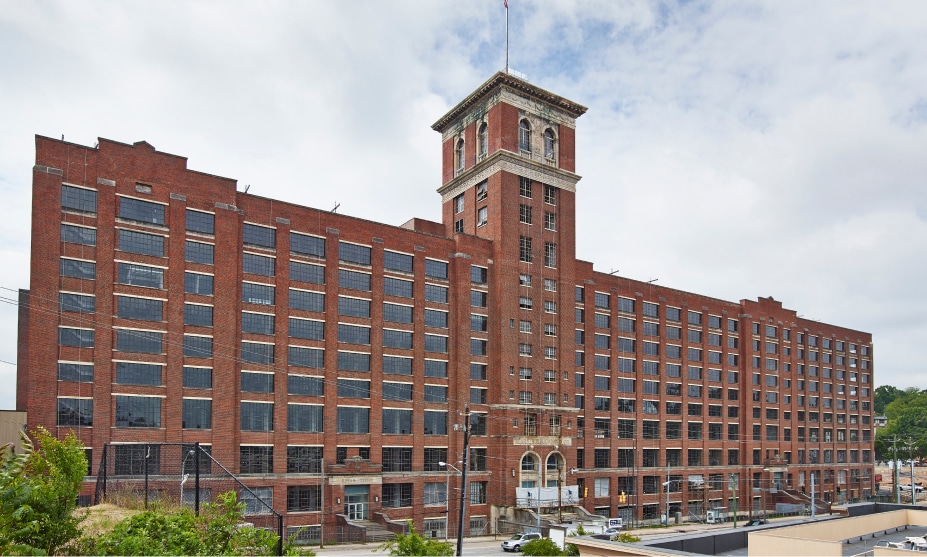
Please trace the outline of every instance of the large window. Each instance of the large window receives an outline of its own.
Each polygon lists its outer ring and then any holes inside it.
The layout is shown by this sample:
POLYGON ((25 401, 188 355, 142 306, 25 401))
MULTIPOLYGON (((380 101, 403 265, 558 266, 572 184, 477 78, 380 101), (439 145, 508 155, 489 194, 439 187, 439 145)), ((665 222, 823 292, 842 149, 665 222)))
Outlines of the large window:
POLYGON ((405 331, 388 329, 383 329, 383 346, 389 348, 412 349, 413 341, 413 333, 409 331, 405 331))
POLYGON ((321 258, 325 258, 325 239, 320 237, 306 235, 294 232, 290 232, 290 248, 291 252, 303 255, 312 256, 321 258))
POLYGON ((93 382, 94 374, 94 364, 87 363, 59 362, 57 378, 61 381, 86 382, 93 382))
MULTIPOLYGON (((387 434, 412 434, 412 410, 400 409, 384 408, 382 412, 382 433, 387 434)), ((386 460, 384 460, 384 467, 386 464, 386 460)), ((410 454, 411 459, 411 449, 409 449, 410 454)))
POLYGON ((243 244, 250 245, 272 249, 276 248, 276 229, 272 228, 248 223, 243 223, 243 244))
POLYGON ((79 212, 88 213, 96 213, 97 209, 97 191, 84 188, 62 185, 61 196, 61 203, 62 209, 79 212))
POLYGON ((412 298, 413 294, 413 282, 408 280, 399 279, 390 277, 384 277, 384 294, 386 295, 409 298, 412 298))
POLYGON ((274 364, 274 344, 270 343, 265 343, 247 342, 243 341, 241 344, 241 357, 242 361, 247 362, 263 364, 274 364))
POLYGON ((404 305, 394 304, 386 302, 384 303, 383 316, 384 321, 402 323, 412 323, 413 315, 413 307, 404 305))
POLYGON ((319 433, 324 431, 323 426, 323 422, 324 406, 320 405, 297 404, 291 403, 288 406, 288 431, 293 432, 306 432, 319 433))
POLYGON ((371 304, 370 300, 343 296, 338 296, 338 309, 339 315, 344 315, 354 317, 370 318, 371 314, 371 304))
POLYGON ((339 285, 341 288, 367 291, 371 291, 371 275, 367 273, 356 272, 343 269, 339 269, 339 285))
POLYGON ((444 279, 448 279, 448 264, 447 262, 430 259, 426 259, 425 266, 425 275, 431 278, 444 279))
POLYGON ((338 424, 337 433, 369 433, 369 413, 370 409, 367 407, 339 407, 337 413, 338 424))
POLYGON ((242 302, 263 305, 275 305, 275 286, 262 284, 245 282, 242 285, 242 302))
POLYGON ((135 427, 148 428, 161 426, 161 397, 135 396, 116 396, 116 406, 115 415, 116 427, 135 427))
POLYGON ((308 348, 293 346, 288 346, 288 365, 296 367, 317 368, 322 368, 324 364, 324 350, 316 348, 308 348))
POLYGON ((393 484, 386 483, 382 485, 383 507, 387 508, 408 507, 412 507, 412 498, 413 484, 409 483, 393 484))
POLYGON ((138 199, 123 197, 120 196, 119 217, 122 219, 134 221, 142 223, 159 225, 163 226, 165 223, 165 209, 164 205, 138 199))
POLYGON ((447 353, 447 337, 445 336, 425 334, 424 337, 425 352, 432 352, 447 353))
POLYGON ((531 140, 531 128, 529 123, 525 118, 519 121, 519 150, 521 151, 530 152, 531 148, 530 146, 531 140))
POLYGON ((163 321, 162 300, 122 296, 117 296, 117 316, 126 319, 150 321, 163 321))
POLYGON ((448 328, 448 312, 439 310, 425 309, 424 316, 424 321, 426 326, 440 328, 448 328))
POLYGON ((370 399, 370 381, 366 380, 358 380, 341 378, 337 380, 337 392, 339 397, 370 399))
POLYGON ((118 263, 117 272, 117 282, 121 284, 125 284, 144 287, 163 289, 164 285, 164 269, 160 268, 127 263, 118 263))
POLYGON ((59 271, 61 276, 91 280, 95 279, 95 270, 96 266, 95 262, 64 258, 60 259, 59 271))
POLYGON ((213 324, 213 307, 208 305, 184 303, 184 325, 190 325, 211 327, 213 324))
POLYGON ((321 461, 323 457, 323 447, 317 446, 289 446, 287 449, 287 473, 319 473, 321 469, 321 461))
POLYGON ((116 366, 115 383, 119 384, 142 385, 158 386, 162 384, 162 366, 157 364, 149 364, 137 362, 116 362, 116 366))
POLYGON ((89 398, 57 398, 57 425, 68 427, 91 427, 93 424, 93 400, 89 398))
POLYGON ((290 261, 290 280, 315 284, 325 284, 325 269, 323 266, 298 262, 296 261, 290 261))
POLYGON ((183 388, 210 389, 212 386, 212 368, 204 367, 183 366, 183 388))
POLYGON ((91 329, 86 329, 59 327, 59 345, 64 346, 69 346, 85 348, 90 348, 94 347, 95 337, 95 331, 91 329))
POLYGON ((116 351, 158 354, 162 353, 163 332, 122 329, 116 329, 116 351))
POLYGON ((412 383, 383 382, 382 389, 383 399, 385 400, 412 401, 412 383))
POLYGON ((426 411, 424 413, 424 435, 447 435, 447 412, 435 411, 426 411))
POLYGON ((324 321, 309 320, 289 317, 289 336, 295 338, 300 338, 312 340, 324 340, 324 321))
POLYGON ((241 392, 274 393, 274 373, 264 373, 243 371, 241 374, 241 392))
POLYGON ((240 448, 240 464, 239 471, 244 474, 251 473, 273 473, 273 446, 252 446, 242 445, 240 448))
POLYGON ((214 276, 210 275, 186 271, 184 275, 184 292, 189 293, 203 295, 213 295, 214 276))
POLYGON ((274 403, 252 402, 241 401, 240 428, 243 431, 273 431, 273 413, 274 403))
POLYGON ((383 264, 385 269, 396 271, 411 273, 413 272, 413 256, 407 254, 385 250, 383 257, 383 264))
POLYGON ((316 396, 323 396, 325 383, 324 378, 320 377, 293 375, 288 375, 288 385, 287 392, 291 395, 316 396))
POLYGON ((355 371, 370 372, 370 354, 366 353, 338 351, 337 358, 337 369, 348 371, 355 371))
POLYGON ((371 247, 359 245, 341 241, 339 243, 339 260, 344 262, 370 266, 371 262, 371 247))
POLYGON ((338 341, 344 343, 368 345, 370 344, 370 327, 352 325, 342 323, 338 325, 338 341))
POLYGON ((321 486, 287 486, 287 512, 305 512, 320 511, 322 499, 321 486))
POLYGON ((520 236, 520 261, 529 263, 533 261, 532 246, 532 238, 530 237, 520 236))
POLYGON ((91 295, 84 295, 72 293, 59 293, 59 307, 60 311, 83 313, 95 313, 95 297, 91 295))
POLYGON ((213 338, 208 336, 192 335, 184 334, 183 343, 184 356, 202 358, 211 358, 213 354, 213 338))
POLYGON ((211 265, 214 264, 214 255, 215 245, 187 240, 185 243, 185 260, 189 262, 205 264, 211 265))
POLYGON ((159 235, 148 234, 125 229, 118 229, 118 236, 119 240, 118 249, 127 252, 160 257, 164 257, 164 237, 159 235))
POLYGON ((253 274, 265 276, 275 276, 275 268, 276 258, 250 253, 242 253, 242 260, 243 272, 253 274))
POLYGON ((212 401, 209 399, 202 399, 184 398, 182 408, 182 428, 187 429, 211 429, 211 409, 212 401))
POLYGON ((425 288, 425 297, 426 301, 446 304, 448 300, 448 288, 446 287, 426 283, 425 288))
POLYGON ((242 333, 269 335, 273 335, 275 331, 275 316, 270 314, 247 312, 242 312, 242 333))
POLYGON ((289 290, 289 307, 292 309, 317 312, 324 312, 325 308, 325 294, 323 293, 292 289, 289 290))
POLYGON ((188 208, 186 211, 186 230, 192 232, 213 235, 215 227, 215 214, 194 210, 188 208))
POLYGON ((71 243, 94 246, 96 245, 96 229, 87 227, 65 224, 61 223, 61 242, 71 243))

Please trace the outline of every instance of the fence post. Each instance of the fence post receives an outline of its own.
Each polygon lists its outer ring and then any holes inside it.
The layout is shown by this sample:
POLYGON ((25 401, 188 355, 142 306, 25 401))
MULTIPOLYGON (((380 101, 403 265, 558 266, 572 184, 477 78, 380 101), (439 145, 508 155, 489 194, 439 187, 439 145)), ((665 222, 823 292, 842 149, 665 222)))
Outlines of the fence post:
POLYGON ((146 511, 148 508, 149 466, 150 445, 148 444, 145 445, 146 450, 144 462, 144 491, 145 489, 144 498, 144 504, 146 511))
MULTIPOLYGON (((199 442, 195 442, 195 461, 194 465, 195 471, 195 494, 194 499, 195 515, 199 517, 200 507, 200 451, 202 450, 199 442)), ((183 474, 183 469, 180 473, 183 474)), ((182 500, 180 504, 183 504, 182 500)))
POLYGON ((283 516, 280 514, 277 515, 278 527, 278 536, 277 551, 276 556, 283 556, 283 534, 284 536, 283 527, 283 516))

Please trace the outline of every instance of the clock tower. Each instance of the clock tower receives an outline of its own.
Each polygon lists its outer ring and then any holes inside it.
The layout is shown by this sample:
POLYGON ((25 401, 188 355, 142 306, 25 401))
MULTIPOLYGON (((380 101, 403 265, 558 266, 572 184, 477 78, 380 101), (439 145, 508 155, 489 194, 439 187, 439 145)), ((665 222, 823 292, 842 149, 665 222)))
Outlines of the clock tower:
POLYGON ((550 488, 541 498, 557 497, 557 487, 568 484, 567 470, 576 462, 572 439, 576 429, 574 369, 575 193, 580 176, 575 173, 575 124, 587 108, 500 71, 465 98, 432 126, 442 135, 442 214, 447 236, 472 235, 492 241, 492 259, 488 267, 489 346, 488 433, 492 444, 487 454, 506 463, 499 485, 505 495, 495 509, 500 516, 526 496, 539 495, 538 488, 550 488))

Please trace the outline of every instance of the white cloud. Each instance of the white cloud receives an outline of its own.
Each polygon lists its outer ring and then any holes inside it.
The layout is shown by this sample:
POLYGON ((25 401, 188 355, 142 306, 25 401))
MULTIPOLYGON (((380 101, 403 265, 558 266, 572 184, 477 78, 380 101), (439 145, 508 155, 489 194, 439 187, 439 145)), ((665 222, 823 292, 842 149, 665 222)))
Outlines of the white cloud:
MULTIPOLYGON (((534 83, 590 107, 578 128, 578 254, 606 270, 731 300, 771 295, 807 316, 872 332, 877 346, 877 382, 908 386, 925 380, 912 347, 923 337, 925 304, 919 291, 927 249, 925 191, 927 131, 927 4, 915 0, 880 2, 758 2, 562 1, 510 0, 511 66, 527 74, 534 83)), ((0 48, 13 55, 0 58, 0 116, 5 132, 0 138, 0 249, 7 267, 1 287, 27 287, 33 133, 93 145, 98 135, 123 142, 146 140, 160 150, 189 157, 189 168, 236 178, 257 194, 327 209, 341 201, 341 213, 397 224, 415 216, 438 220, 439 139, 429 125, 504 64, 504 11, 501 0, 441 3, 424 0, 376 1, 139 3, 72 1, 8 4, 0 15, 0 48)), ((0 360, 15 361, 15 311, 0 311, 0 360)), ((1 408, 14 406, 10 366, 0 365, 1 408)))

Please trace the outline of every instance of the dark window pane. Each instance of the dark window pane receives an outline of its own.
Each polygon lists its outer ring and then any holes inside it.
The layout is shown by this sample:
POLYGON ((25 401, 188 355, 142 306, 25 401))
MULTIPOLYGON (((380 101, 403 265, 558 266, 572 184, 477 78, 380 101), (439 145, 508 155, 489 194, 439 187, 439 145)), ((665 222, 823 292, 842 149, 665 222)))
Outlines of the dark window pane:
POLYGON ((192 210, 188 208, 186 211, 186 231, 197 232, 210 235, 214 234, 214 230, 215 214, 192 210))
POLYGON ((165 216, 164 205, 132 198, 120 197, 119 218, 148 224, 165 225, 165 216))

